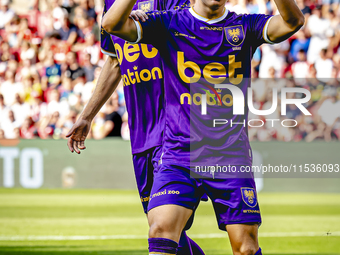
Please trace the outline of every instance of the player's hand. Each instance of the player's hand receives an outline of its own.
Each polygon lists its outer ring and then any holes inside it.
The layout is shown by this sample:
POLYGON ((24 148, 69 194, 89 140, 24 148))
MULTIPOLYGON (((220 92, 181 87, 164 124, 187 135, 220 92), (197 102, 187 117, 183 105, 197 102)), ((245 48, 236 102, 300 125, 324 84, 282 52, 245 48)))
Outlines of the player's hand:
POLYGON ((129 17, 132 18, 137 21, 140 20, 143 22, 145 22, 148 18, 148 17, 145 12, 144 12, 140 10, 134 10, 136 11, 132 11, 129 17))
POLYGON ((73 154, 74 150, 77 154, 80 154, 80 150, 82 150, 86 149, 85 144, 84 146, 85 140, 90 130, 91 125, 91 121, 85 120, 81 118, 80 117, 77 121, 66 136, 68 140, 67 144, 69 149, 73 154))

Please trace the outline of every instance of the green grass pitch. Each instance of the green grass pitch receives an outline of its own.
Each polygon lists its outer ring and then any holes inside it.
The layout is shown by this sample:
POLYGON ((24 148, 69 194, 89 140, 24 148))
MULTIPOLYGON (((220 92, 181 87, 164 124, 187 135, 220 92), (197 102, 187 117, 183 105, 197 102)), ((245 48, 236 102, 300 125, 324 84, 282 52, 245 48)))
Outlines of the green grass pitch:
MULTIPOLYGON (((84 254, 147 255, 147 241, 146 237, 148 229, 146 218, 142 211, 137 192, 133 191, 101 190, 35 190, 13 189, 0 189, 0 255, 24 254, 55 255, 60 254, 77 255, 84 254)), ((266 193, 259 193, 259 200, 263 219, 263 223, 259 230, 260 236, 260 245, 263 250, 263 254, 281 255, 292 254, 340 254, 340 194, 266 193)), ((226 233, 218 230, 211 204, 202 202, 197 212, 193 227, 188 233, 203 248, 207 255, 214 255, 231 254, 231 249, 226 233)))

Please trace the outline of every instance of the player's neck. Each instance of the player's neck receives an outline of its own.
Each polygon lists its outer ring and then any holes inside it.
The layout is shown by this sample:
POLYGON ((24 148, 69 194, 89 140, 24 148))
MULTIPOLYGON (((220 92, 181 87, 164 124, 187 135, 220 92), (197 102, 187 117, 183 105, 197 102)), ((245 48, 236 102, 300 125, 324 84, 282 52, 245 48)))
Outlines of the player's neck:
POLYGON ((214 19, 218 18, 222 16, 225 10, 225 9, 224 5, 220 6, 213 6, 215 7, 208 6, 203 3, 203 1, 198 0, 198 1, 196 0, 195 4, 192 7, 197 14, 204 17, 208 19, 214 19))

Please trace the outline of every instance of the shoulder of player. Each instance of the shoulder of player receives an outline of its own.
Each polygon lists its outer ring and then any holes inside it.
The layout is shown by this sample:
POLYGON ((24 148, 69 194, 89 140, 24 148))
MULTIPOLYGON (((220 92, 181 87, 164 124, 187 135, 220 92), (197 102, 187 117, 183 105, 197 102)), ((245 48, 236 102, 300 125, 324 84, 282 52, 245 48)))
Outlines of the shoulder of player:
POLYGON ((145 13, 150 16, 157 15, 167 15, 172 16, 177 14, 178 12, 183 10, 184 9, 180 9, 176 10, 156 10, 145 13))
POLYGON ((249 13, 238 14, 234 12, 229 10, 228 13, 227 17, 237 19, 247 19, 254 18, 259 16, 263 16, 263 14, 247 14, 249 13))
POLYGON ((229 12, 226 19, 233 22, 239 22, 243 24, 255 24, 260 20, 266 16, 268 15, 260 14, 238 14, 234 12, 230 11, 229 12))
POLYGON ((157 15, 160 19, 167 20, 170 22, 175 18, 176 20, 176 16, 178 19, 183 14, 186 9, 180 9, 176 10, 157 10, 150 12, 146 13, 147 15, 157 17, 157 15))

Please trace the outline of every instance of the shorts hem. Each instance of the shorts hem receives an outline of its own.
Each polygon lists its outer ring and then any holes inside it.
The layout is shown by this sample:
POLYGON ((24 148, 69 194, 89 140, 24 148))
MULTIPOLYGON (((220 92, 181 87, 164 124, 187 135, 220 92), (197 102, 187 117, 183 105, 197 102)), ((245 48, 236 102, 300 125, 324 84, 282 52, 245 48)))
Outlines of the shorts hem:
POLYGON ((107 51, 102 48, 101 47, 101 52, 104 54, 112 57, 117 58, 117 55, 114 53, 107 51))
POLYGON ((227 233, 226 227, 227 225, 244 224, 248 224, 250 225, 255 224, 253 225, 257 224, 260 227, 262 223, 262 221, 257 219, 258 220, 247 220, 231 221, 221 221, 221 223, 219 225, 219 229, 223 231, 226 231, 227 233))
POLYGON ((166 203, 158 205, 152 206, 152 207, 147 209, 147 213, 149 213, 149 211, 157 207, 167 205, 175 205, 183 207, 187 209, 189 209, 195 211, 196 207, 197 206, 189 206, 184 204, 176 203, 166 202, 166 203))

